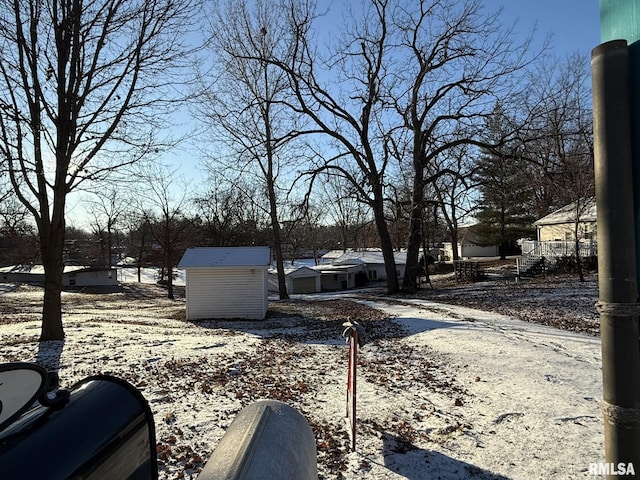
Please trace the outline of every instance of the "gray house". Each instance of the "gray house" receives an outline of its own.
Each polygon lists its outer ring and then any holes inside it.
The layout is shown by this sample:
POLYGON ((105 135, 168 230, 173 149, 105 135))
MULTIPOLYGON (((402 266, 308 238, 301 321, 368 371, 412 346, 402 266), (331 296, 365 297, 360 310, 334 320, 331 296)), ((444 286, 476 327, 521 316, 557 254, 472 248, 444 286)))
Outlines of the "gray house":
POLYGON ((188 320, 222 318, 264 319, 267 311, 268 299, 268 271, 270 260, 270 247, 197 247, 187 249, 177 267, 185 270, 186 292, 186 316, 188 320))
MULTIPOLYGON (((65 266, 63 271, 62 282, 62 287, 103 287, 118 286, 117 269, 107 267, 103 268, 99 267, 65 266)), ((5 282, 28 283, 33 283, 37 284, 44 283, 45 277, 44 268, 40 265, 29 266, 19 265, 21 266, 9 267, 0 270, 0 281, 5 282)))

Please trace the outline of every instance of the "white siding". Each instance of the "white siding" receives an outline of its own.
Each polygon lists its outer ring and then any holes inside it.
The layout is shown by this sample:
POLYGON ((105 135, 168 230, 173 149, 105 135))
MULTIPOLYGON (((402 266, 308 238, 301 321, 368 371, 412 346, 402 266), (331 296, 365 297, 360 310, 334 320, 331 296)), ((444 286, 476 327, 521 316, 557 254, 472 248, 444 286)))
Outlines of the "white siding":
MULTIPOLYGON (((575 223, 565 223, 567 224, 544 225, 538 226, 538 241, 570 241, 574 239, 575 227, 575 223)), ((580 222, 579 227, 579 234, 580 238, 591 239, 595 239, 596 235, 596 222, 580 222)))
POLYGON ((266 268, 191 268, 186 270, 186 293, 187 319, 226 318, 263 319, 266 314, 268 298, 267 293, 267 273, 266 268))

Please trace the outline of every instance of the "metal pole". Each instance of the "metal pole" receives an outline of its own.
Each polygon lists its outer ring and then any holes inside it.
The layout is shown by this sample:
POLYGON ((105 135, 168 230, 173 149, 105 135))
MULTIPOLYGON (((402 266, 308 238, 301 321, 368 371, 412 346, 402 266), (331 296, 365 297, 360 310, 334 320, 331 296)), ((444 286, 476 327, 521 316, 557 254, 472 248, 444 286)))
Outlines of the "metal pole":
POLYGON ((347 398, 346 415, 349 420, 351 429, 351 450, 355 452, 356 442, 356 381, 357 359, 357 349, 366 343, 366 333, 363 327, 355 321, 347 320, 342 326, 347 328, 343 331, 343 336, 349 343, 348 381, 347 384, 347 398))
MULTIPOLYGON (((628 69, 629 85, 638 85, 640 81, 640 23, 640 0, 600 0, 601 43, 614 40, 623 39, 627 41, 628 56, 629 60, 628 69)), ((636 88, 632 88, 629 92, 631 140, 634 198, 634 215, 636 239, 640 239, 640 91, 636 88)), ((636 244, 636 281, 640 284, 640 244, 636 244)))
POLYGON ((351 339, 351 347, 350 349, 351 359, 350 363, 352 368, 351 375, 351 451, 355 453, 356 445, 356 423, 357 419, 356 408, 356 386, 357 382, 356 378, 357 372, 357 360, 358 338, 358 333, 357 329, 354 329, 351 339))
POLYGON ((594 135, 596 189, 599 286, 599 305, 601 332, 603 384, 602 408, 604 417, 605 449, 606 462, 615 465, 632 463, 635 469, 640 469, 640 355, 639 342, 635 244, 629 94, 628 53, 626 40, 615 40, 596 47, 592 53, 594 135))

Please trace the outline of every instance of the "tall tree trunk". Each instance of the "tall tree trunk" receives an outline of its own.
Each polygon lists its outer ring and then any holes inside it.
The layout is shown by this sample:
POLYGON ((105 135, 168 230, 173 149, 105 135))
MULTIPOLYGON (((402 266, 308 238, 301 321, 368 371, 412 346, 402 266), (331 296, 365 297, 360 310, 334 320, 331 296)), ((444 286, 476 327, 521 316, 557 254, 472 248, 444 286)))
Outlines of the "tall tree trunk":
POLYGON ((425 277, 426 281, 433 290, 433 285, 430 278, 429 267, 430 260, 430 255, 428 245, 428 240, 427 242, 428 235, 427 230, 425 225, 426 221, 423 221, 422 242, 424 265, 425 277))
POLYGON ((167 276, 168 298, 172 300, 175 298, 174 294, 173 281, 173 256, 172 252, 173 248, 173 245, 170 245, 167 254, 167 268, 166 266, 167 276))
POLYGON ((112 233, 111 229, 110 220, 108 220, 107 227, 107 261, 106 266, 109 268, 113 267, 112 266, 112 233))
POLYGON ((272 181, 268 182, 268 187, 270 207, 270 216, 272 225, 274 250, 276 262, 277 275, 278 281, 279 296, 280 300, 289 298, 286 287, 286 283, 284 271, 284 260, 282 250, 282 244, 281 231, 278 219, 276 197, 274 185, 272 181))
POLYGON ((500 245, 499 250, 500 256, 500 260, 506 260, 506 251, 507 247, 506 238, 506 207, 503 205, 501 212, 500 233, 500 245))
POLYGON ((406 292, 415 292, 417 289, 417 279, 419 271, 419 253, 421 245, 423 225, 422 224, 424 204, 424 170, 421 166, 419 160, 414 160, 414 174, 412 192, 412 206, 407 247, 407 253, 405 271, 402 288, 406 292))
POLYGON ((387 291, 390 295, 399 292, 399 285, 395 261, 393 245, 384 213, 382 190, 381 187, 374 189, 375 201, 372 206, 374 215, 375 222, 380 241, 380 244, 385 264, 385 270, 387 278, 387 291))
POLYGON ((451 229, 450 234, 451 232, 452 254, 452 259, 454 262, 459 260, 460 258, 460 253, 462 253, 458 251, 458 231, 457 226, 454 225, 451 229))
MULTIPOLYGON (((574 228, 574 236, 575 242, 574 246, 575 250, 576 265, 579 277, 580 282, 585 282, 585 279, 581 259, 580 248, 579 229, 579 217, 580 219, 579 213, 580 209, 578 207, 576 218, 578 219, 575 223, 574 228)), ((577 204, 580 205, 580 201, 578 199, 577 204)))
MULTIPOLYGON (((65 336, 62 321, 62 305, 61 301, 62 279, 64 266, 63 259, 63 254, 65 234, 65 225, 64 216, 56 212, 61 208, 54 208, 53 220, 47 225, 43 225, 40 229, 41 255, 45 274, 43 309, 40 341, 57 340, 63 340, 65 336)), ((41 222, 49 221, 46 217, 41 222)))

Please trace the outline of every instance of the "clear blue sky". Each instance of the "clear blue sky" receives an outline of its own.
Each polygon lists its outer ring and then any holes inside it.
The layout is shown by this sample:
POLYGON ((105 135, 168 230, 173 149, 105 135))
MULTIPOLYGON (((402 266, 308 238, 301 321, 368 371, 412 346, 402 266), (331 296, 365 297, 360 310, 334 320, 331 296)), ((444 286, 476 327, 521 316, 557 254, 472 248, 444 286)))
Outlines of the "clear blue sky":
POLYGON ((517 20, 523 31, 528 33, 537 24, 537 32, 536 36, 542 39, 547 34, 552 35, 552 49, 561 56, 567 53, 580 52, 589 58, 592 49, 600 43, 600 22, 599 13, 600 9, 598 0, 481 0, 492 11, 500 6, 504 6, 504 17, 503 22, 506 26, 517 20))
MULTIPOLYGON (((542 42, 546 35, 551 35, 554 49, 559 55, 579 51, 590 57, 591 50, 600 43, 600 21, 599 17, 600 5, 599 0, 479 0, 481 5, 485 8, 487 13, 494 12, 503 6, 503 13, 502 24, 507 27, 516 23, 519 31, 524 35, 529 34, 537 23, 537 31, 536 36, 542 42)), ((347 3, 343 0, 317 0, 318 11, 322 13, 326 9, 327 17, 319 20, 329 29, 338 28, 342 25, 341 16, 341 11, 346 9, 347 3)), ((354 7, 363 0, 354 0, 349 3, 354 7)))
MULTIPOLYGON (((489 12, 504 6, 502 22, 505 26, 516 24, 516 30, 526 37, 536 27, 535 37, 540 44, 548 34, 552 37, 551 52, 560 57, 577 52, 590 59, 591 50, 600 43, 599 0, 480 0, 489 12)), ((166 156, 168 161, 177 161, 181 163, 183 173, 190 178, 202 179, 202 173, 198 169, 198 160, 197 155, 181 152, 166 156)), ((330 5, 329 17, 333 17, 330 22, 335 26, 341 24, 340 15, 331 15, 345 7, 342 0, 318 0, 319 10, 330 5)), ((81 208, 72 200, 70 206, 72 223, 81 224, 83 213, 81 208)))

